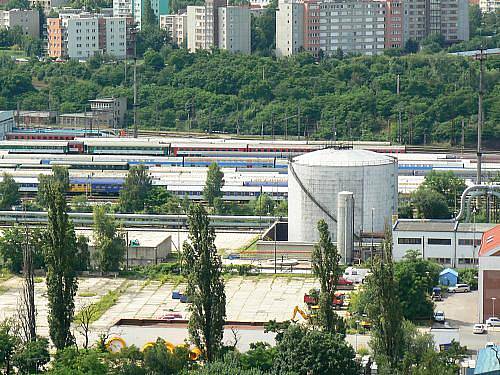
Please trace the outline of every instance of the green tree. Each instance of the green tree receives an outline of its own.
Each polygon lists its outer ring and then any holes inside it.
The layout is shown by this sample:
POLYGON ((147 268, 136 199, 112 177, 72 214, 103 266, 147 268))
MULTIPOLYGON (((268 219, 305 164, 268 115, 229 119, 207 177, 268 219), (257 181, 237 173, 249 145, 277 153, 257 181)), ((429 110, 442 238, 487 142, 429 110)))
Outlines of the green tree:
POLYGON ((395 275, 392 257, 392 239, 388 231, 386 237, 382 245, 382 255, 375 257, 372 269, 372 273, 367 280, 367 288, 370 294, 371 298, 367 308, 368 316, 372 322, 373 326, 370 344, 373 350, 377 364, 385 365, 389 373, 395 373, 404 354, 403 342, 404 344, 403 316, 401 304, 398 293, 399 287, 395 275))
POLYGON ((33 257, 33 265, 35 269, 38 269, 44 267, 44 257, 41 248, 44 240, 42 232, 38 229, 33 228, 27 229, 16 225, 3 230, 3 235, 0 239, 0 254, 6 267, 13 273, 18 273, 22 271, 23 265, 23 252, 26 245, 26 238, 28 241, 28 245, 34 250, 33 257))
POLYGON ((9 210, 15 205, 19 202, 20 197, 19 192, 19 186, 15 181, 12 176, 4 172, 2 180, 0 183, 0 210, 9 210))
POLYGON ((213 207, 214 199, 218 197, 221 198, 223 194, 222 191, 225 182, 223 173, 220 169, 217 163, 214 162, 208 167, 207 176, 203 193, 205 199, 210 206, 213 207))
POLYGON ((417 190, 413 192, 411 198, 413 206, 416 208, 418 217, 428 219, 443 219, 450 218, 450 211, 445 197, 437 191, 420 186, 417 190))
POLYGON ((255 368, 245 368, 242 364, 237 353, 231 352, 227 352, 222 359, 209 363, 205 365, 193 372, 194 375, 232 375, 236 374, 241 375, 264 375, 264 373, 259 370, 255 368))
POLYGON ((312 269, 313 273, 319 280, 320 284, 319 307, 320 307, 318 315, 320 324, 326 331, 339 333, 345 335, 345 325, 343 319, 337 315, 332 302, 334 298, 338 281, 342 271, 339 264, 341 257, 336 246, 332 243, 328 226, 323 219, 317 222, 317 228, 320 238, 318 244, 315 245, 311 255, 312 269))
POLYGON ((157 71, 161 70, 164 66, 164 61, 162 55, 158 52, 155 51, 151 49, 148 49, 144 54, 144 64, 145 64, 153 69, 157 71))
POLYGON ((245 369, 258 369, 265 372, 269 372, 273 367, 274 362, 276 355, 276 348, 267 343, 262 342, 250 343, 250 349, 247 351, 241 354, 240 360, 242 365, 245 369))
POLYGON ((253 212, 254 215, 261 216, 273 214, 275 203, 271 197, 268 194, 264 193, 259 195, 256 199, 249 202, 249 207, 253 212))
POLYGON ((119 202, 121 209, 125 212, 138 212, 144 210, 146 200, 149 195, 152 188, 152 180, 148 173, 147 168, 143 165, 131 167, 126 178, 123 189, 120 192, 119 202))
POLYGON ((14 365, 18 370, 20 374, 35 374, 41 372, 41 370, 50 360, 50 355, 48 350, 49 344, 48 339, 40 337, 38 337, 36 341, 27 341, 15 354, 12 360, 14 365))
POLYGON ((425 188, 433 189, 443 195, 445 198, 450 211, 457 211, 457 207, 461 196, 466 187, 464 180, 458 177, 451 171, 442 172, 433 170, 426 176, 422 185, 425 188))
POLYGON ((151 1, 152 0, 145 0, 143 6, 143 10, 141 22, 141 27, 145 28, 152 27, 158 27, 158 20, 152 8, 151 1))
POLYGON ((467 268, 463 269, 458 269, 460 283, 464 283, 468 284, 471 288, 471 290, 477 290, 478 288, 478 269, 476 268, 467 268))
POLYGON ((109 362, 107 360, 106 353, 93 349, 79 349, 75 346, 69 346, 57 352, 48 374, 53 375, 65 375, 69 374, 74 375, 83 375, 87 374, 96 375, 110 374, 109 362))
POLYGON ((359 367, 355 360, 355 353, 353 348, 345 341, 344 336, 336 333, 311 329, 306 326, 293 324, 284 332, 283 336, 276 345, 276 355, 273 368, 274 372, 278 374, 319 375, 333 375, 337 374, 350 375, 359 374, 359 367))
POLYGON ((90 253, 89 249, 88 238, 83 235, 78 235, 76 241, 77 250, 76 259, 76 267, 75 265, 77 271, 86 271, 90 269, 90 253))
POLYGON ((189 242, 185 242, 183 246, 183 255, 184 269, 187 273, 187 294, 191 303, 189 307, 191 314, 189 321, 189 333, 192 340, 201 351, 208 362, 214 361, 221 348, 226 312, 226 300, 221 259, 214 244, 215 236, 214 230, 209 225, 208 215, 202 206, 194 203, 190 208, 188 217, 189 237, 189 242))
POLYGON ((113 217, 107 215, 107 211, 105 207, 101 206, 95 206, 93 216, 94 223, 93 230, 93 234, 95 245, 95 258, 97 267, 104 272, 115 271, 119 271, 121 265, 124 259, 126 249, 125 248, 126 244, 123 238, 118 231, 118 225, 113 217))
POLYGON ((76 238, 74 228, 68 217, 65 198, 57 181, 52 181, 47 188, 46 200, 48 204, 48 224, 44 249, 47 271, 46 279, 48 300, 48 318, 50 338, 57 349, 62 349, 74 343, 74 339, 71 333, 70 328, 74 315, 74 299, 78 286, 76 271, 76 259, 75 254, 77 250, 76 238))
POLYGON ((19 344, 19 336, 16 331, 13 322, 10 320, 6 320, 0 323, 0 370, 3 370, 5 374, 9 375, 11 373, 12 365, 12 359, 15 353, 16 349, 19 344))
POLYGON ((144 369, 147 374, 158 375, 166 375, 173 374, 171 375, 179 374, 188 367, 190 361, 189 358, 189 349, 186 347, 180 347, 178 346, 174 348, 173 352, 170 352, 165 345, 165 341, 160 338, 158 338, 155 344, 144 352, 144 369))
POLYGON ((38 183, 37 198, 37 202, 43 207, 48 207, 49 203, 48 201, 50 186, 57 186, 57 189, 64 194, 68 191, 69 187, 69 172, 67 168, 62 166, 52 166, 52 175, 44 175, 40 174, 38 177, 39 185, 38 183))

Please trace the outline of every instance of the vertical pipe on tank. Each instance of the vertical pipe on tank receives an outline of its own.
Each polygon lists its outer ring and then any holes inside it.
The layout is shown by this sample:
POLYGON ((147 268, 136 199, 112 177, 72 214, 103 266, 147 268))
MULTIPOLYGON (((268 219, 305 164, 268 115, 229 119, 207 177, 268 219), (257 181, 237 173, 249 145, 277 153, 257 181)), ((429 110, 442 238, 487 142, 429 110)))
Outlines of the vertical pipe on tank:
POLYGON ((354 196, 352 192, 344 191, 338 192, 338 202, 337 209, 338 207, 337 224, 337 244, 338 250, 345 264, 349 264, 352 263, 352 258, 354 243, 354 196))

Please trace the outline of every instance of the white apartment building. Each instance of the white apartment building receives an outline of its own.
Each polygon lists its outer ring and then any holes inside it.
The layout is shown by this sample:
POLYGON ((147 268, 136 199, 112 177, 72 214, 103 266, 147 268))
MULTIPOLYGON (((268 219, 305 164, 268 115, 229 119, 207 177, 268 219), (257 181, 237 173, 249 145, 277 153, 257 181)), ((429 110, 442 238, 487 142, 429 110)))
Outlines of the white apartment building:
POLYGON ((500 9, 500 0, 479 0, 479 5, 481 12, 486 13, 496 12, 496 11, 500 9))
POLYGON ((400 219, 393 225, 393 256, 394 260, 401 260, 409 250, 417 250, 423 258, 435 261, 445 266, 456 268, 463 268, 478 264, 478 253, 481 242, 481 238, 483 233, 495 226, 495 224, 475 223, 458 223, 447 220, 430 220, 400 219))
POLYGON ((104 24, 104 30, 100 34, 104 40, 103 46, 106 54, 111 55, 119 59, 125 59, 127 55, 127 19, 124 17, 106 17, 102 19, 101 24, 104 24))
POLYGON ((91 14, 82 14, 76 17, 66 18, 62 18, 62 25, 65 30, 63 35, 66 45, 66 52, 68 57, 83 60, 85 60, 93 56, 97 53, 104 53, 99 47, 99 22, 98 18, 91 14))
POLYGON ((278 9, 276 12, 276 56, 279 57, 289 56, 298 52, 304 47, 304 3, 298 0, 279 0, 278 5, 278 9))
POLYGON ((164 15, 160 16, 160 28, 167 30, 172 39, 173 42, 177 44, 177 46, 184 46, 187 42, 187 29, 188 31, 187 22, 187 14, 186 12, 179 14, 164 15))
POLYGON ((0 29, 5 28, 9 29, 18 26, 21 28, 24 34, 37 38, 39 37, 39 14, 38 10, 34 9, 12 9, 10 10, 0 10, 0 29))
POLYGON ((251 38, 250 21, 251 23, 250 9, 246 7, 235 6, 219 7, 218 10, 218 48, 234 53, 238 53, 251 54, 251 38))
POLYGON ((194 52, 199 49, 210 49, 218 46, 218 8, 222 7, 226 5, 226 0, 206 0, 204 6, 187 6, 187 47, 190 52, 194 52))
POLYGON ((385 45, 385 13, 386 7, 385 2, 379 1, 335 0, 329 0, 319 3, 319 39, 320 43, 319 47, 327 54, 335 53, 338 49, 346 53, 356 53, 368 55, 375 55, 383 52, 385 45))

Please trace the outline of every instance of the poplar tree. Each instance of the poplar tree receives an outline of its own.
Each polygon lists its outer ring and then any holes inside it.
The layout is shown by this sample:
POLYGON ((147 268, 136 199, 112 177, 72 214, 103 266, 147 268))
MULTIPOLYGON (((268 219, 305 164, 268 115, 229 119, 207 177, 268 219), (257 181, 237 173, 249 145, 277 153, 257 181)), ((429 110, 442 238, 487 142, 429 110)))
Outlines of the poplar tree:
POLYGON ((214 243, 215 235, 213 228, 209 227, 209 219, 205 210, 200 204, 194 204, 190 206, 188 218, 189 232, 189 242, 184 242, 183 249, 184 270, 187 274, 187 295, 191 303, 189 309, 191 313, 189 324, 189 332, 191 339, 202 352, 206 360, 210 362, 216 358, 221 348, 226 314, 226 300, 224 282, 222 275, 222 263, 214 243))
POLYGON ((374 352, 377 362, 387 366, 391 371, 396 372, 399 365, 404 355, 404 346, 405 339, 403 325, 403 317, 401 305, 398 295, 398 284, 395 276, 392 255, 392 240, 390 232, 387 230, 385 239, 382 245, 382 255, 375 257, 372 269, 372 274, 368 279, 367 289, 370 296, 371 297, 367 307, 368 315, 372 322, 373 328, 372 328, 370 345, 374 352))
POLYGON ((63 186, 55 181, 51 181, 47 186, 46 195, 48 206, 48 225, 44 249, 47 271, 46 279, 48 299, 48 318, 50 338, 57 349, 62 349, 74 343, 74 338, 70 331, 70 327, 74 316, 74 299, 78 286, 77 276, 75 268, 77 247, 74 228, 68 217, 65 197, 62 190, 63 186))
POLYGON ((205 186, 203 192, 204 197, 209 205, 213 208, 214 200, 217 198, 222 198, 222 189, 225 183, 224 178, 224 173, 220 169, 217 163, 213 162, 209 167, 207 172, 207 176, 205 186))
POLYGON ((11 175, 7 173, 3 173, 3 177, 0 183, 0 209, 4 210, 9 209, 18 202, 20 198, 19 191, 19 185, 15 181, 11 175))
POLYGON ((106 208, 103 206, 95 206, 93 214, 94 222, 93 234, 94 238, 96 253, 96 263, 101 271, 105 272, 114 271, 118 271, 124 259, 125 251, 125 241, 118 231, 118 226, 115 219, 107 215, 106 208))
POLYGON ((145 204, 152 188, 152 180, 148 173, 147 168, 143 165, 131 167, 127 175, 123 188, 120 192, 119 202, 121 209, 125 212, 136 212, 144 210, 145 204))
POLYGON ((318 244, 315 245, 312 254, 312 268, 314 275, 318 278, 320 283, 319 306, 319 324, 327 331, 345 334, 345 325, 343 319, 337 315, 334 309, 333 301, 335 294, 338 281, 341 271, 339 263, 341 258, 336 246, 332 243, 327 223, 323 220, 319 220, 317 226, 320 238, 318 244))

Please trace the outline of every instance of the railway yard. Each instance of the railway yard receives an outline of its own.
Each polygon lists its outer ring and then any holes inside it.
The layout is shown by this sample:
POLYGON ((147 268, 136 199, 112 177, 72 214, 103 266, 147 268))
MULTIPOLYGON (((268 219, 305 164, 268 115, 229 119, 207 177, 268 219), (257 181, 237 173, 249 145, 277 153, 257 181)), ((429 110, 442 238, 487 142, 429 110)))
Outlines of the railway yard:
MULTIPOLYGON (((150 135, 137 138, 118 137, 110 133, 92 133, 93 137, 85 137, 86 133, 63 131, 20 130, 7 134, 7 140, 0 141, 0 173, 9 173, 18 184, 24 201, 34 198, 38 189, 39 175, 52 173, 51 168, 56 165, 68 167, 69 173, 69 195, 85 195, 91 204, 116 201, 131 167, 144 164, 152 180, 152 185, 164 188, 177 198, 202 201, 208 166, 216 162, 224 172, 223 200, 243 204, 253 200, 265 193, 275 201, 285 201, 288 197, 288 163, 291 157, 330 147, 364 149, 398 158, 398 192, 406 195, 416 189, 430 171, 451 171, 471 185, 477 169, 475 154, 469 151, 442 152, 438 149, 425 152, 383 142, 269 141, 222 138, 186 138, 150 135)), ((82 277, 76 300, 76 309, 98 301, 109 293, 117 293, 115 303, 93 323, 94 340, 102 333, 124 337, 140 345, 154 339, 163 328, 156 327, 136 333, 137 327, 117 324, 124 319, 161 320, 174 313, 181 321, 188 318, 187 304, 170 296, 186 287, 182 282, 120 278, 82 277)), ((226 285, 228 321, 255 326, 240 329, 244 336, 239 345, 244 351, 251 341, 273 341, 260 326, 271 319, 280 321, 291 319, 295 307, 302 306, 304 294, 318 284, 311 276, 302 274, 269 275, 262 272, 259 276, 250 277, 230 276, 226 285)), ((256 239, 278 218, 269 214, 262 217, 211 216, 211 222, 217 229, 216 247, 225 255, 236 253, 256 239)), ((174 252, 187 237, 185 215, 115 214, 124 226, 143 231, 165 231, 164 236, 170 236, 174 252)), ((0 283, 0 319, 16 314, 21 282, 16 276, 0 283)), ((42 224, 47 221, 47 212, 24 212, 22 207, 14 207, 13 211, 0 211, 0 224, 9 225, 15 222, 42 224)), ((39 334, 47 335, 47 304, 45 283, 36 283, 39 334)), ((492 152, 483 154, 482 172, 485 183, 500 172, 500 154, 492 152)), ((175 344, 182 343, 186 335, 185 326, 165 328, 167 339, 175 344)), ((77 227, 91 227, 92 213, 72 212, 68 214, 77 227)), ((369 336, 359 336, 359 344, 366 346, 369 336)), ((358 338, 351 335, 347 339, 358 348, 358 338)), ((266 260, 250 260, 258 269, 266 260)), ((232 330, 225 333, 225 339, 230 340, 232 330)), ((343 308, 339 313, 343 315, 347 312, 343 308)))

